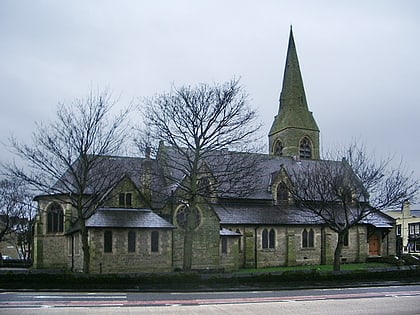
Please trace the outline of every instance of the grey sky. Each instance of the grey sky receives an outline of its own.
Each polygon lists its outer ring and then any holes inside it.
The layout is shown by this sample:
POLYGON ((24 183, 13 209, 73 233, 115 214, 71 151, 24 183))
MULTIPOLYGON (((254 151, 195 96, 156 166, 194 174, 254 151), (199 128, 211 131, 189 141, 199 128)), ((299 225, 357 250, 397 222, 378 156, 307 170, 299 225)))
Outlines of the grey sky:
MULTIPOLYGON (((416 177, 420 177, 420 153, 418 125, 420 121, 420 1, 410 1, 277 1, 214 0, 192 1, 93 1, 34 1, 1 0, 0 5, 0 104, 2 111, 0 118, 0 142, 5 143, 12 132, 20 139, 29 139, 37 121, 45 121, 52 118, 58 102, 68 102, 77 97, 84 97, 91 87, 102 89, 108 85, 115 95, 120 95, 121 107, 136 99, 170 89, 171 85, 222 82, 238 76, 250 95, 253 106, 259 110, 266 134, 277 111, 290 25, 292 23, 309 106, 320 128, 322 146, 327 150, 357 140, 374 149, 378 156, 394 155, 396 159, 403 158, 408 169, 414 170, 416 177)), ((0 149, 2 161, 9 157, 2 145, 0 149)))

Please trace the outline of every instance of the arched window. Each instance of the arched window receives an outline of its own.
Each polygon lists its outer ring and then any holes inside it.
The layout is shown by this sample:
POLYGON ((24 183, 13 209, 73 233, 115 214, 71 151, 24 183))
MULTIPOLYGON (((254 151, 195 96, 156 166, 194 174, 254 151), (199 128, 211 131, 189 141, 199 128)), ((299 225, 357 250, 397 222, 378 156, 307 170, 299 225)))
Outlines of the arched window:
POLYGON ((302 138, 304 139, 301 139, 299 147, 299 154, 300 158, 305 159, 311 159, 312 157, 312 148, 310 140, 306 137, 302 138))
POLYGON ((264 229, 262 233, 262 248, 264 249, 271 248, 275 248, 275 233, 274 229, 269 229, 271 230, 264 229))
POLYGON ((314 246, 314 232, 312 228, 309 231, 308 244, 310 248, 313 248, 314 246))
POLYGON ((134 231, 129 231, 128 234, 128 252, 135 252, 136 250, 136 232, 134 231))
POLYGON ((343 245, 347 247, 349 246, 349 231, 347 231, 344 235, 343 241, 343 245))
POLYGON ((227 254, 228 242, 228 238, 226 236, 222 236, 221 239, 221 251, 223 254, 227 254))
POLYGON ((305 228, 302 233, 302 248, 313 248, 314 246, 314 230, 311 228, 309 231, 305 228))
POLYGON ((286 185, 282 182, 278 184, 277 189, 277 202, 288 201, 288 190, 286 185))
POLYGON ((57 203, 53 203, 49 208, 47 212, 47 233, 62 233, 64 229, 64 216, 62 207, 58 204, 57 203))
POLYGON ((262 248, 264 249, 268 248, 268 230, 266 229, 264 229, 262 233, 262 248))
POLYGON ((119 193, 119 206, 122 207, 131 207, 132 205, 132 193, 119 193))
POLYGON ((279 140, 277 140, 274 145, 273 150, 273 154, 278 156, 282 156, 283 154, 283 145, 281 141, 279 140))
POLYGON ((202 178, 198 180, 198 187, 200 195, 207 197, 211 196, 211 184, 209 179, 205 177, 202 178))
POLYGON ((151 234, 151 252, 159 252, 159 232, 157 231, 152 231, 151 234))
POLYGON ((269 248, 275 248, 275 233, 274 229, 270 229, 269 234, 269 248))
POLYGON ((105 231, 104 234, 104 252, 109 253, 113 252, 112 251, 112 231, 105 231))
MULTIPOLYGON (((242 246, 242 236, 240 236, 238 242, 239 253, 240 252, 242 252, 243 251, 242 246)), ((241 234, 242 234, 240 230, 238 229, 236 229, 236 233, 241 234)))

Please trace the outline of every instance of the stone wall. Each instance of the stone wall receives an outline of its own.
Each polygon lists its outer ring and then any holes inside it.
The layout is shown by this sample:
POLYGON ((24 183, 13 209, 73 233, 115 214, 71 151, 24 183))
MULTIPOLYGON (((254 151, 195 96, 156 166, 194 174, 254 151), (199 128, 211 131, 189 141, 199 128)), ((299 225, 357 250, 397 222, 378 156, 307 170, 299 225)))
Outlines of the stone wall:
MULTIPOLYGON (((223 226, 233 231, 238 231, 243 235, 239 238, 240 246, 238 256, 238 266, 248 268, 261 268, 279 266, 312 265, 319 264, 332 264, 337 241, 337 234, 330 229, 320 226, 298 226, 262 226, 258 227, 250 226, 223 226), (274 229, 275 233, 275 248, 262 248, 262 231, 265 229, 274 229), (302 248, 302 233, 305 228, 309 231, 312 228, 314 232, 314 246, 309 248, 302 248)), ((367 230, 366 226, 361 225, 353 228, 349 231, 349 244, 342 249, 342 262, 364 262, 368 254, 367 235, 367 230)), ((390 239, 387 244, 393 242, 390 239)), ((386 246, 384 241, 383 247, 386 246)))
POLYGON ((34 242, 34 268, 38 268, 41 269, 45 268, 58 269, 67 269, 67 262, 66 251, 67 247, 65 235, 46 235, 37 237, 34 242))
MULTIPOLYGON (((220 255, 219 251, 220 233, 220 227, 219 220, 214 211, 208 205, 199 205, 198 209, 200 213, 200 222, 196 229, 193 232, 192 269, 216 269, 220 268, 220 255)), ((174 269, 183 269, 184 241, 184 230, 176 223, 175 212, 173 218, 174 225, 177 227, 173 232, 173 259, 174 269)))
POLYGON ((70 206, 63 207, 64 219, 64 231, 59 233, 47 233, 47 210, 54 200, 51 198, 46 198, 38 202, 38 213, 35 219, 34 239, 33 260, 33 264, 34 268, 38 268, 67 269, 67 257, 66 253, 67 248, 65 232, 66 229, 69 225, 69 219, 71 211, 70 206))
POLYGON ((319 159, 320 155, 319 148, 319 132, 315 130, 294 128, 288 128, 269 136, 269 140, 270 154, 273 150, 273 146, 277 139, 281 141, 283 145, 283 156, 288 156, 292 157, 295 156, 299 156, 300 152, 300 142, 303 137, 307 137, 310 139, 312 147, 312 159, 319 159))
POLYGON ((171 250, 172 240, 172 230, 166 229, 155 230, 159 232, 159 252, 151 252, 151 235, 152 229, 90 229, 90 239, 91 261, 90 268, 92 273, 106 273, 159 272, 167 272, 172 270, 172 254, 171 250), (112 252, 108 253, 104 252, 104 231, 112 231, 112 252), (128 231, 132 230, 136 232, 136 247, 133 253, 128 252, 128 231))
POLYGON ((220 245, 220 265, 223 269, 223 270, 228 272, 231 271, 237 271, 239 268, 239 245, 238 243, 239 237, 233 236, 222 236, 226 238, 227 242, 227 252, 223 253, 220 245))
POLYGON ((113 190, 113 191, 109 196, 105 203, 106 206, 111 207, 116 207, 125 206, 119 204, 119 193, 131 193, 131 206, 126 206, 133 208, 148 208, 149 206, 146 201, 143 195, 139 191, 134 184, 129 178, 126 178, 120 182, 113 190))

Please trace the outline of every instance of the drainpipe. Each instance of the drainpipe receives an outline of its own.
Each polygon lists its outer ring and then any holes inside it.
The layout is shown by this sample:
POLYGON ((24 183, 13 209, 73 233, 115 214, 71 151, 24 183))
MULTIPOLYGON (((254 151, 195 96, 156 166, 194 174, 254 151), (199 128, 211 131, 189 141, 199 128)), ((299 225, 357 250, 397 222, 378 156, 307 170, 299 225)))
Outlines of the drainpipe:
POLYGON ((71 270, 73 273, 74 269, 74 234, 72 234, 71 237, 71 270))
POLYGON ((254 261, 255 269, 259 268, 258 267, 258 257, 257 242, 258 244, 257 239, 257 227, 255 227, 254 234, 254 261))

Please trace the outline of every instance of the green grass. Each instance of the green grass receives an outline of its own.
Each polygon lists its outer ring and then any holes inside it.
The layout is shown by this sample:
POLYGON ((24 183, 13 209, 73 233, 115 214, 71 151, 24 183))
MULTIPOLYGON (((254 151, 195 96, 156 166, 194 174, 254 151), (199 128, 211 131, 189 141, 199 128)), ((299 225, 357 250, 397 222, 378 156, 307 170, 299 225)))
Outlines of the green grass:
MULTIPOLYGON (((318 271, 333 271, 333 265, 305 265, 303 266, 298 266, 278 267, 262 268, 256 269, 248 268, 239 270, 238 273, 265 273, 269 272, 272 273, 276 272, 293 271, 317 270, 318 271)), ((385 263, 356 263, 352 264, 341 264, 341 270, 364 270, 374 268, 384 268, 392 265, 385 263)))

